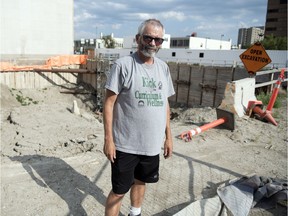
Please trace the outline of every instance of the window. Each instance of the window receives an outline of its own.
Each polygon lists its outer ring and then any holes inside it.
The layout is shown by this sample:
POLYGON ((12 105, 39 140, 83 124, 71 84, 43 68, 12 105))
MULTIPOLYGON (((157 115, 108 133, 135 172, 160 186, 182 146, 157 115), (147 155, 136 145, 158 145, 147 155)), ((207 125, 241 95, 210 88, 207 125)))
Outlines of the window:
POLYGON ((269 18, 268 17, 267 22, 277 22, 279 20, 276 18, 269 18))
POLYGON ((183 40, 178 40, 177 46, 180 47, 184 46, 183 45, 183 40))
POLYGON ((199 53, 199 58, 204 58, 204 53, 199 53))
POLYGON ((175 40, 171 40, 170 46, 173 47, 187 47, 188 49, 189 45, 189 39, 173 39, 175 40))
POLYGON ((177 40, 172 40, 171 43, 172 48, 173 47, 177 46, 177 40))
POLYGON ((188 40, 184 40, 184 46, 189 47, 189 40, 187 39, 188 40))
POLYGON ((278 9, 270 9, 266 12, 271 13, 278 13, 279 12, 278 9))
POLYGON ((175 57, 176 56, 176 52, 172 52, 172 57, 175 57))
POLYGON ((266 31, 276 31, 278 29, 275 27, 269 27, 271 28, 266 28, 266 31))

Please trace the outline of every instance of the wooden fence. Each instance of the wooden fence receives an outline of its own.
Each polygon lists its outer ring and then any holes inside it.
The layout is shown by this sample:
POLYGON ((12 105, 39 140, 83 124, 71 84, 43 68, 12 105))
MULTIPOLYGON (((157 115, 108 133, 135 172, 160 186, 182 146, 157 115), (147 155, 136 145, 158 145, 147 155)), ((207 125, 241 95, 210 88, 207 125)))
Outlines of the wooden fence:
POLYGON ((201 66, 190 65, 183 63, 174 63, 170 62, 172 63, 168 63, 170 70, 174 86, 175 91, 175 95, 171 99, 171 103, 181 104, 189 107, 196 106, 208 106, 215 107, 219 106, 223 98, 223 97, 227 82, 241 79, 249 76, 245 69, 241 68, 225 67, 201 66))
MULTIPOLYGON (((251 75, 243 68, 224 67, 202 66, 198 66, 181 63, 178 64, 174 63, 168 63, 170 69, 175 91, 177 93, 171 98, 171 102, 184 105, 188 107, 197 106, 204 106, 217 107, 220 105, 223 98, 225 89, 228 82, 234 81, 249 77, 254 76, 256 81, 255 88, 269 87, 264 90, 266 91, 272 91, 274 82, 275 84, 280 73, 281 69, 277 69, 257 72, 255 75, 251 75)), ((287 68, 286 71, 286 79, 282 80, 287 84, 287 68)))
MULTIPOLYGON (((244 68, 223 67, 209 66, 197 66, 189 64, 183 63, 179 63, 169 62, 168 65, 170 70, 173 83, 175 91, 175 95, 170 98, 170 102, 176 105, 183 105, 188 107, 197 106, 203 106, 218 107, 222 101, 227 83, 233 81, 242 79, 250 76, 244 68)), ((99 77, 96 79, 94 74, 82 74, 81 80, 92 85, 96 90, 98 99, 103 102, 105 92, 104 87, 106 81, 106 77, 105 73, 101 72, 95 75, 99 77)))

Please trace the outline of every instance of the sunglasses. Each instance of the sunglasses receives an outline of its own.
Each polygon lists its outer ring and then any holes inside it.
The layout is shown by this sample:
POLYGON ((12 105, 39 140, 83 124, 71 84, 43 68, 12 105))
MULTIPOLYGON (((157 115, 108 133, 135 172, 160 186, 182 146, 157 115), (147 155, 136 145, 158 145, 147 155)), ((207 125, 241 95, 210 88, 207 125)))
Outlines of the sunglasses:
POLYGON ((146 35, 142 35, 143 39, 146 43, 151 43, 153 39, 156 45, 157 46, 161 45, 163 43, 164 39, 162 38, 156 38, 146 35))

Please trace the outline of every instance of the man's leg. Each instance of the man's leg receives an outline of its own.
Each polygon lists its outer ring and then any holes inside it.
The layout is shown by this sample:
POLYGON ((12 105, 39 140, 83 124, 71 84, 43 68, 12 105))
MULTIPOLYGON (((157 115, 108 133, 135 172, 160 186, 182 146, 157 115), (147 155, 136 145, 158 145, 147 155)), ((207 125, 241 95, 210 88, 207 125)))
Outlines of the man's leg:
POLYGON ((116 194, 112 191, 111 191, 108 196, 106 201, 105 210, 105 216, 118 216, 120 211, 121 203, 122 205, 122 200, 125 194, 116 194))
POLYGON ((140 208, 139 210, 141 211, 141 206, 144 199, 145 191, 145 183, 136 179, 135 180, 135 181, 131 188, 130 193, 131 208, 132 207, 137 208, 140 208))

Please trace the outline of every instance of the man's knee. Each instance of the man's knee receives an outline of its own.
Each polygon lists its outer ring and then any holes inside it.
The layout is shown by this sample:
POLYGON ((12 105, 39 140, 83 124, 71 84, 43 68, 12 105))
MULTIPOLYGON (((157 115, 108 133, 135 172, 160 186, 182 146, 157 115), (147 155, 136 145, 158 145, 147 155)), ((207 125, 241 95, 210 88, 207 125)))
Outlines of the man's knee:
POLYGON ((111 189, 110 195, 116 198, 122 199, 125 195, 125 193, 123 194, 114 193, 111 189))
POLYGON ((134 181, 134 185, 145 185, 145 182, 141 181, 142 180, 135 179, 134 181))

